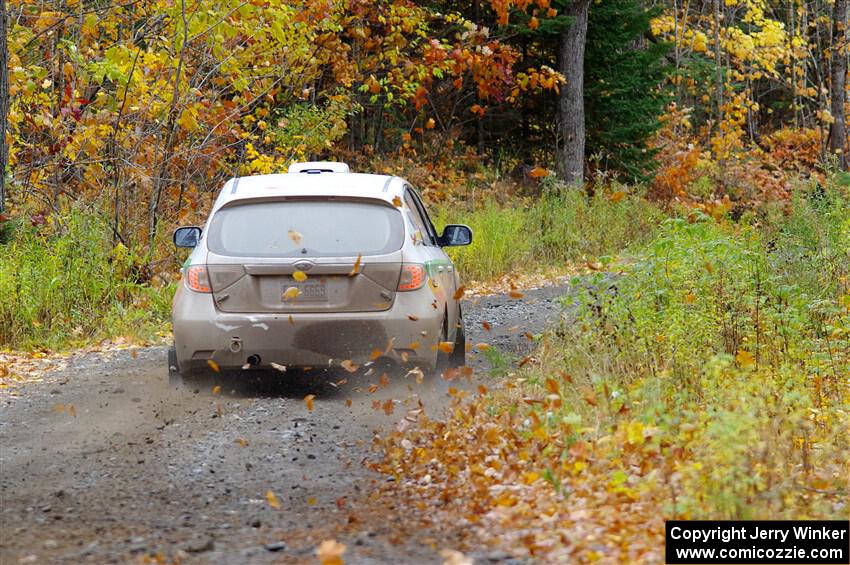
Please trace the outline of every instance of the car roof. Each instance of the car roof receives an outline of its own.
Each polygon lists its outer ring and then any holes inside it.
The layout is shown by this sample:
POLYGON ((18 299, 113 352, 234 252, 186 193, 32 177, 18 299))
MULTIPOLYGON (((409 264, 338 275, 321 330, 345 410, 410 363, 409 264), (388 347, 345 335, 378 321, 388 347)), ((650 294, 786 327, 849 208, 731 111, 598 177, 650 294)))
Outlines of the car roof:
POLYGON ((230 179, 223 187, 214 205, 213 211, 232 201, 279 196, 345 196, 377 199, 392 203, 396 197, 402 197, 406 181, 398 177, 385 175, 335 172, 299 172, 279 174, 255 175, 230 179))

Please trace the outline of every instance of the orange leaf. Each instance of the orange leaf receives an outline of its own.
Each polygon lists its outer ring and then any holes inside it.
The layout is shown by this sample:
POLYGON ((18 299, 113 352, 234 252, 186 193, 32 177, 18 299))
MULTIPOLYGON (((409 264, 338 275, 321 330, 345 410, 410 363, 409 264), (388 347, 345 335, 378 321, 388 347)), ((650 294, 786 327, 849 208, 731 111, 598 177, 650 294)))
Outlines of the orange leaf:
POLYGON ((620 201, 626 196, 626 192, 624 191, 617 191, 608 196, 608 200, 613 203, 615 203, 620 201))
POLYGON ((509 297, 513 299, 520 299, 524 297, 524 293, 520 291, 516 290, 511 290, 509 293, 509 297))
POLYGON ((392 415, 394 410, 394 404, 392 399, 387 399, 383 404, 382 406, 383 410, 387 416, 392 415))
POLYGON ((315 395, 311 394, 306 396, 305 396, 304 400, 308 411, 312 411, 314 408, 314 401, 315 395))
POLYGON ((450 353, 453 351, 454 347, 454 343, 450 342, 439 342, 438 349, 443 352, 446 353, 450 353))
POLYGON ((546 388, 550 393, 560 395, 560 388, 558 384, 554 379, 548 378, 546 381, 546 388))
POLYGON ((221 385, 217 385, 213 387, 212 392, 214 394, 219 394, 221 391, 221 385))
POLYGON ((530 177, 535 178, 540 178, 545 177, 549 175, 549 171, 547 169, 540 167, 536 167, 528 173, 530 177))
POLYGON ((284 292, 282 296, 283 300, 292 300, 298 297, 302 293, 298 288, 293 286, 294 287, 288 287, 284 292))
POLYGON ((280 503, 275 494, 272 490, 267 490, 265 497, 269 505, 274 509, 279 510, 281 507, 280 503))
POLYGON ((370 355, 370 360, 374 360, 373 361, 377 359, 383 355, 383 351, 382 351, 378 349, 374 349, 370 355))
POLYGON ((460 300, 464 295, 465 291, 465 287, 466 286, 463 285, 459 286, 454 294, 453 298, 456 300, 460 300))
POLYGON ((408 314, 407 316, 410 321, 418 321, 419 319, 418 317, 412 314, 408 314))
POLYGON ((490 323, 486 321, 484 321, 482 322, 482 326, 486 331, 490 332, 492 327, 490 323))
POLYGON ((211 370, 215 372, 219 372, 220 368, 219 364, 215 361, 211 359, 207 359, 207 364, 211 370))
POLYGON ((342 555, 345 553, 346 549, 345 545, 334 540, 329 539, 321 542, 316 550, 316 555, 318 558, 321 565, 343 565, 342 555))
POLYGON ((308 278, 307 274, 302 271, 298 270, 297 270, 293 273, 292 278, 295 280, 299 282, 303 282, 304 281, 308 278))
POLYGON ((354 373, 359 369, 359 365, 355 364, 350 360, 343 360, 340 365, 344 369, 350 373, 354 373))
POLYGON ((755 361, 754 357, 749 352, 744 350, 740 350, 736 355, 736 360, 740 366, 745 368, 754 365, 755 361))
POLYGON ((402 201, 398 196, 394 196, 392 200, 393 205, 396 207, 402 207, 402 201))
POLYGON ((351 271, 349 274, 350 278, 358 274, 360 269, 362 258, 362 254, 358 254, 358 255, 351 271))

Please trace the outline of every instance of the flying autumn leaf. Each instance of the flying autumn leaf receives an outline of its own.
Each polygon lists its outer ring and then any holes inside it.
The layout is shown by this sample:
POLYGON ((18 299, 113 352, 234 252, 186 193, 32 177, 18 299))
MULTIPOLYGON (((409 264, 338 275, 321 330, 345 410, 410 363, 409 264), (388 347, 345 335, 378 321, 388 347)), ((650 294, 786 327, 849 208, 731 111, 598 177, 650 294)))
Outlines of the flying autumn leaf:
POLYGON ((217 385, 213 387, 212 392, 214 395, 220 394, 221 390, 221 385, 217 385))
POLYGON ((393 205, 396 207, 402 207, 403 203, 401 199, 397 196, 394 196, 392 200, 393 205))
POLYGON ((359 273, 362 259, 362 254, 358 254, 358 255, 352 269, 348 275, 350 277, 356 276, 359 273))
POLYGON ((426 122, 425 124, 425 128, 428 129, 434 129, 436 125, 435 121, 433 118, 429 118, 426 122))
POLYGON ((454 349, 454 343, 452 342, 439 342, 437 348, 444 353, 451 353, 454 349))
POLYGON ((480 351, 486 351, 486 350, 490 349, 490 345, 482 342, 474 345, 474 348, 480 351))
POLYGON ((321 565, 345 565, 342 557, 346 550, 346 545, 331 539, 328 539, 321 542, 316 550, 316 555, 321 565))
POLYGON ((282 296, 283 300, 293 300, 297 298, 301 293, 300 289, 294 286, 286 289, 282 296))
POLYGON ((295 281, 300 282, 307 280, 308 276, 303 271, 297 270, 293 273, 292 277, 295 281))
POLYGON ((616 191, 607 197, 610 202, 615 203, 616 203, 620 201, 626 196, 626 192, 624 191, 616 191))
POLYGON ((394 403, 392 399, 388 399, 382 404, 382 408, 386 415, 389 416, 393 414, 394 408, 394 403))
POLYGON ((527 174, 533 178, 540 178, 545 177, 549 175, 549 171, 547 169, 540 167, 535 167, 527 174))
POLYGON ((220 368, 219 364, 215 361, 211 359, 208 359, 206 363, 211 370, 217 373, 220 372, 220 368))
POLYGON ((238 443, 243 448, 248 446, 248 442, 246 439, 242 438, 237 438, 234 443, 238 443))
POLYGON ((311 394, 306 396, 305 396, 304 400, 308 411, 313 411, 314 407, 314 401, 315 395, 311 394))
POLYGON ((281 508, 280 502, 273 491, 269 489, 266 493, 265 496, 267 502, 273 509, 278 510, 281 508))
POLYGON ((340 363, 340 365, 343 369, 350 373, 354 373, 359 369, 359 365, 355 364, 350 360, 345 360, 340 363))
POLYGON ((747 368, 752 366, 755 364, 755 360, 753 356, 747 351, 743 350, 739 350, 736 355, 736 360, 739 365, 743 368, 747 368))
POLYGON ((515 299, 520 299, 524 297, 524 293, 518 290, 511 290, 508 294, 510 298, 515 299))
POLYGON ((454 300, 460 300, 464 295, 465 291, 465 287, 466 286, 462 285, 457 288, 457 289, 453 296, 454 300))
POLYGON ((294 230, 290 229, 288 233, 289 238, 298 246, 300 246, 302 241, 302 235, 298 232, 294 230))
POLYGON ((492 327, 490 323, 486 321, 482 321, 482 325, 483 329, 489 332, 490 330, 491 332, 492 327))

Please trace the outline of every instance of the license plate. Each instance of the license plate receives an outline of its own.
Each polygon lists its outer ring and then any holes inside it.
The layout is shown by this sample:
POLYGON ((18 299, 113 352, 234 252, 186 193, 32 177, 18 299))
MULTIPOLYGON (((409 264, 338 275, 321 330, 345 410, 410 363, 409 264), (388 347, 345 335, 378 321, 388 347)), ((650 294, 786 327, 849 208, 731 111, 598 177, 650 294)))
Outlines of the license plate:
POLYGON ((327 283, 326 279, 315 279, 299 282, 292 279, 282 284, 281 293, 281 299, 285 302, 302 302, 323 301, 327 301, 327 283), (287 294, 288 290, 293 287, 298 289, 297 297, 291 298, 293 293, 287 294))

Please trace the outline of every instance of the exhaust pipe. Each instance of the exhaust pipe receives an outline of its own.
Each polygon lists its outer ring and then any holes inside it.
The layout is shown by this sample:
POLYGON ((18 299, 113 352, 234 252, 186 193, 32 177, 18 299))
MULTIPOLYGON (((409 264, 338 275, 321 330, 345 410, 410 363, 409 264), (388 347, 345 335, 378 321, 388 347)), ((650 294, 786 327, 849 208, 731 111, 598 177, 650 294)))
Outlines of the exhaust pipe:
POLYGON ((248 356, 247 361, 248 364, 253 367, 260 365, 261 361, 261 357, 260 356, 256 354, 251 354, 253 355, 248 356))

